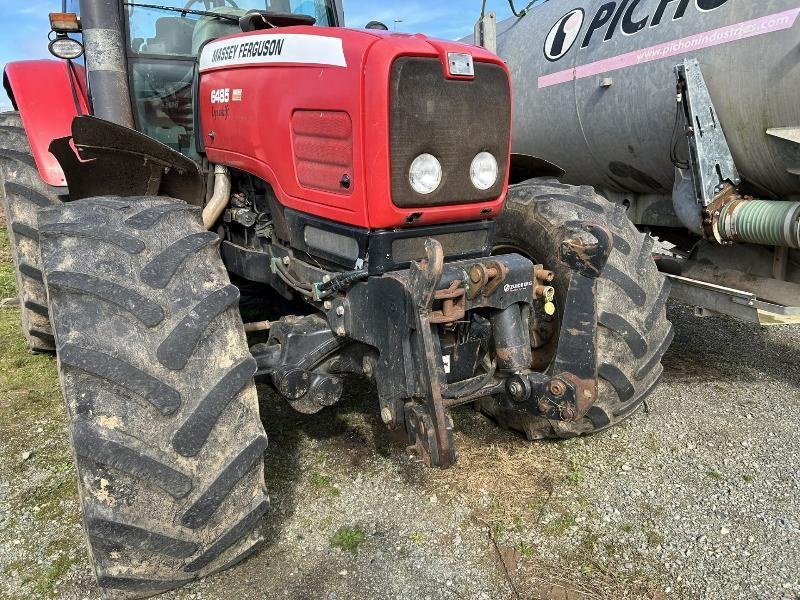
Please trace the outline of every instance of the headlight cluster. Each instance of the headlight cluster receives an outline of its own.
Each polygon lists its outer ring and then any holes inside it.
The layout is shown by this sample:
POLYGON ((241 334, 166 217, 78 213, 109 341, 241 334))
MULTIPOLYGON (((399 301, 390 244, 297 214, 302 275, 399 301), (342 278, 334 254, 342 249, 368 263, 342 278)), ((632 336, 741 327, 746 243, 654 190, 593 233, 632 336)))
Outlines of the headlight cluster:
MULTIPOLYGON (((442 181, 443 174, 441 162, 434 156, 426 153, 417 157, 412 163, 409 174, 409 180, 412 188, 418 193, 424 195, 430 194, 437 190, 442 181)), ((470 177, 473 184, 478 190, 484 191, 494 186, 498 179, 499 169, 496 158, 490 152, 480 152, 473 160, 470 167, 470 177)))
POLYGON ((433 193, 439 186, 442 180, 442 168, 441 164, 437 158, 430 154, 425 153, 417 157, 413 162, 410 169, 409 178, 412 188, 417 192, 424 195, 433 193))

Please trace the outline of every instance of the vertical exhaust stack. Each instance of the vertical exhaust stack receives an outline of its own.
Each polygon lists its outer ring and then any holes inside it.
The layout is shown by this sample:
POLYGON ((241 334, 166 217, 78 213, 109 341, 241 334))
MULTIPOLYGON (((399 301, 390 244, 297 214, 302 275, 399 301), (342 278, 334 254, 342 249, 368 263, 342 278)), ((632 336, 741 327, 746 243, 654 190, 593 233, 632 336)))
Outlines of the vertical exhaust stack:
POLYGON ((125 48, 119 4, 116 0, 81 0, 80 4, 84 43, 86 50, 86 69, 94 115, 99 118, 130 128, 134 125, 127 75, 125 48))

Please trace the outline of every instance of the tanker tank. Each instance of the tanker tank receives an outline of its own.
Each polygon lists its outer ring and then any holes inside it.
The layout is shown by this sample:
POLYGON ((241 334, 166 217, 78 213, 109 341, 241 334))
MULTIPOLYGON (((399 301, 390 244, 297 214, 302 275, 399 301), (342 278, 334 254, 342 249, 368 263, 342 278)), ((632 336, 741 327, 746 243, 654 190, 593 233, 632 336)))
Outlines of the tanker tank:
POLYGON ((698 60, 742 178, 759 188, 762 193, 781 198, 800 197, 800 2, 796 0, 624 0, 604 2, 551 0, 532 10, 524 19, 511 19, 498 25, 498 53, 509 63, 515 88, 514 152, 542 157, 565 169, 567 181, 618 191, 646 194, 671 194, 676 174, 669 151, 676 119, 675 75, 672 68, 687 57, 698 60))
POLYGON ((510 68, 514 90, 512 175, 515 181, 564 171, 564 183, 591 186, 610 200, 626 207, 629 219, 671 246, 671 261, 659 256, 661 268, 673 281, 673 296, 697 306, 701 313, 723 313, 762 323, 800 323, 800 0, 548 0, 522 15, 496 24, 493 14, 484 14, 476 27, 476 41, 496 50, 510 68))

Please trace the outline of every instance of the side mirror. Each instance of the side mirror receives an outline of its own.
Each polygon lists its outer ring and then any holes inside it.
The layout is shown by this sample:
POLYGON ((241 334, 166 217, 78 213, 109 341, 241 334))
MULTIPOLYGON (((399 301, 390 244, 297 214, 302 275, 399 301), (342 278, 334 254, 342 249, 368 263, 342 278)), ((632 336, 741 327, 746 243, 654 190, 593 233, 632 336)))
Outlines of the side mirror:
POLYGON ((382 30, 387 31, 390 29, 385 24, 379 21, 370 21, 366 26, 365 28, 367 29, 382 30))

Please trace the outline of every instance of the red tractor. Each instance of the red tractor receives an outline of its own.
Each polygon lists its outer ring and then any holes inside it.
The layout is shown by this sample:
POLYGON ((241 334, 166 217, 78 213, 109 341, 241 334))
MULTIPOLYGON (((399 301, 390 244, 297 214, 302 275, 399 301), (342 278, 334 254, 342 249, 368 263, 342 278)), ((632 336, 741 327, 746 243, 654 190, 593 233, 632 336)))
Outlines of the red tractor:
POLYGON ((262 471, 266 437, 253 378, 265 379, 298 411, 311 414, 338 403, 351 375, 374 379, 381 418, 390 429, 403 430, 428 465, 445 468, 456 463, 451 409, 468 403, 531 439, 575 436, 604 430, 631 415, 657 383, 671 330, 664 307, 668 291, 651 258, 651 244, 627 219, 625 213, 588 189, 562 185, 556 167, 534 157, 511 155, 511 92, 507 67, 483 48, 372 29, 344 29, 342 7, 332 0, 163 0, 159 3, 71 0, 52 18, 51 52, 63 60, 11 63, 3 80, 17 112, 2 115, 0 146, 5 211, 17 270, 23 327, 32 351, 56 351, 74 451, 85 530, 99 586, 107 597, 139 597, 162 592, 235 564, 263 542, 258 528, 269 504, 262 471), (239 298, 266 306, 273 316, 243 324, 239 298), (261 344, 247 344, 253 331, 262 335, 261 344))

